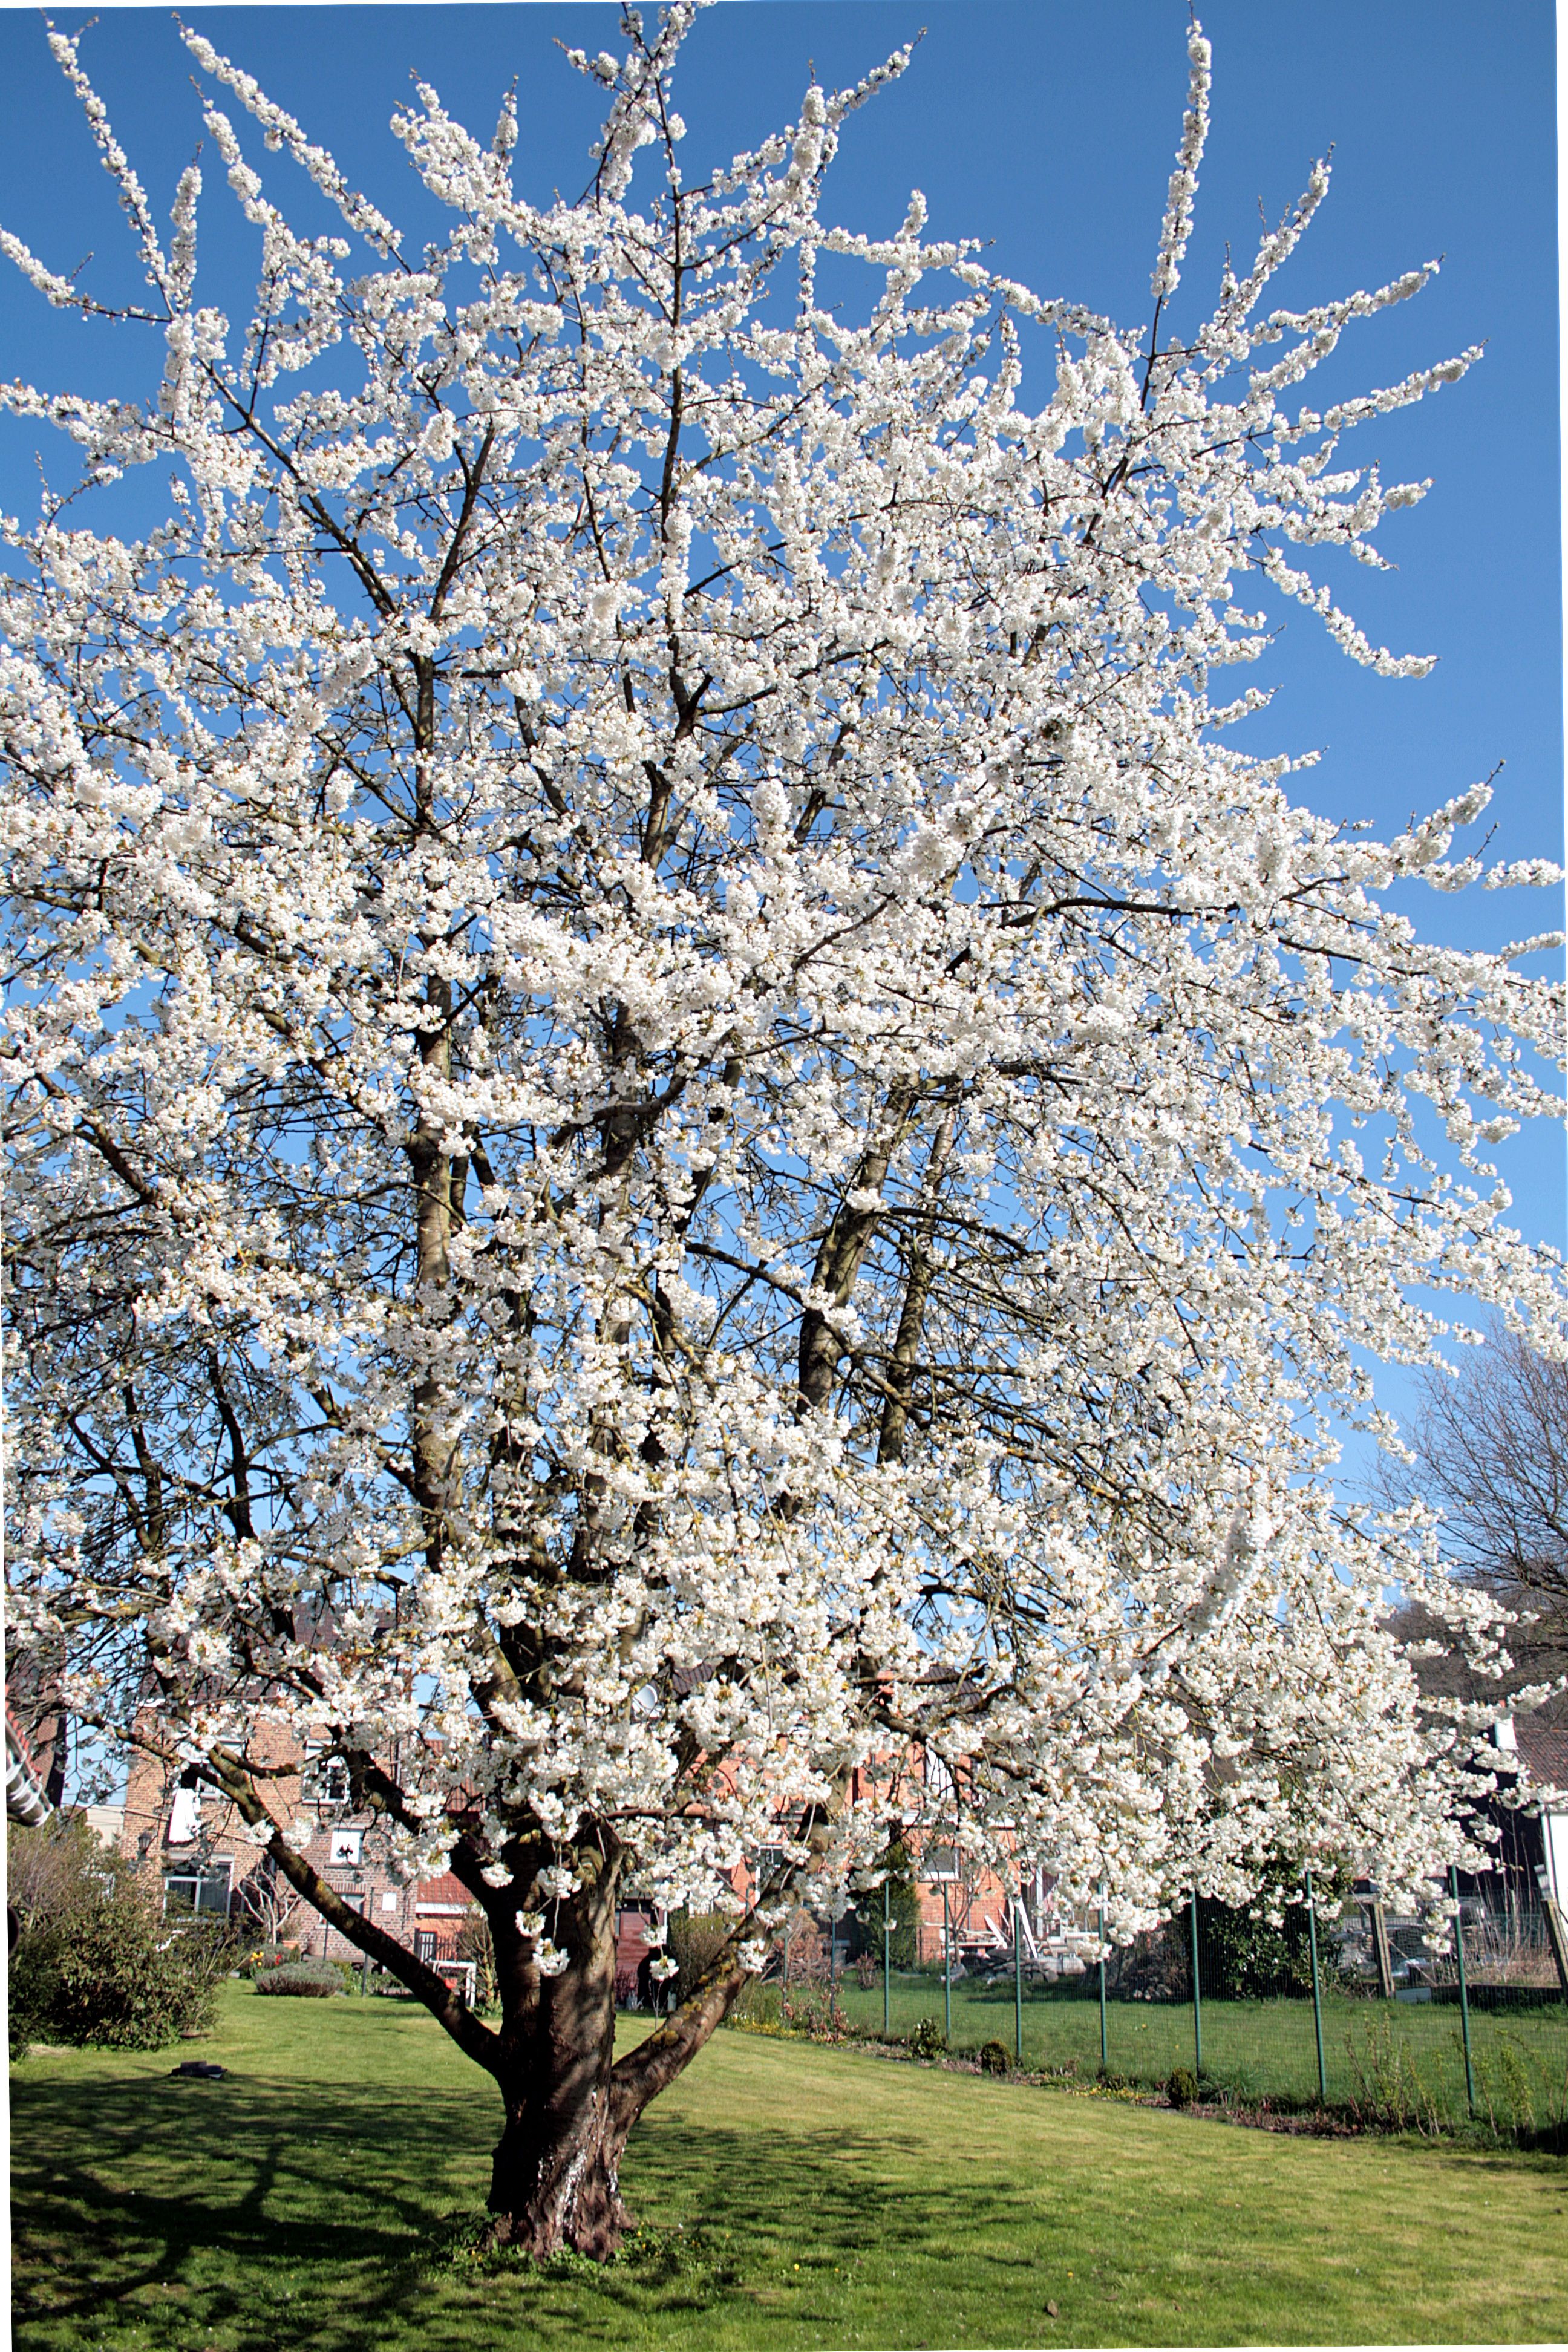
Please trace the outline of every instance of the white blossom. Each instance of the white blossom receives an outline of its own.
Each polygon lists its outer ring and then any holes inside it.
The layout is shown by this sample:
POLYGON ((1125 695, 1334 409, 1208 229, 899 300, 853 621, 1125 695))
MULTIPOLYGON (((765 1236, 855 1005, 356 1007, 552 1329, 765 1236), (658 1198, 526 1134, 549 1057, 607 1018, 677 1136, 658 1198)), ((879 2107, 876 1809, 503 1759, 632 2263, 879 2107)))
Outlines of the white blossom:
MULTIPOLYGON (((1552 1354, 1568 1347, 1562 1265, 1520 1238, 1490 1150, 1529 1118, 1560 1118, 1561 991, 1532 966, 1552 931, 1494 955, 1427 944, 1412 889, 1552 883, 1469 847, 1486 793, 1460 773, 1394 839, 1333 825, 1298 797, 1309 761, 1240 748, 1267 693, 1225 685, 1296 605, 1355 662, 1413 680, 1431 659, 1374 644, 1339 602, 1337 551, 1379 565, 1382 525, 1427 485, 1384 481, 1353 440, 1459 382, 1471 351, 1315 410, 1302 387, 1349 332, 1421 290, 1436 265, 1292 310, 1276 283, 1329 187, 1326 165, 1203 313, 1184 277, 1210 98, 1208 44, 1192 29, 1188 111, 1155 253, 1153 328, 995 278, 974 243, 931 238, 921 196, 885 236, 836 226, 823 194, 845 118, 910 62, 906 50, 689 186, 673 160, 681 4, 581 67, 607 107, 594 186, 580 204, 521 193, 510 114, 483 145, 420 84, 395 126, 439 226, 422 257, 240 67, 191 33, 215 170, 182 179, 167 247, 69 39, 55 46, 123 200, 161 348, 147 400, 0 385, 0 404, 80 467, 81 488, 11 527, 0 591, 0 745, 5 766, 11 1629, 65 1666, 70 1708, 106 1751, 146 1734, 206 1759, 259 1711, 394 1775, 377 1836, 405 1881, 467 1855, 546 1974, 571 1967, 603 1893, 740 1915, 759 1852, 785 1856, 758 1927, 878 1867, 890 1832, 939 1832, 1012 1867, 1020 1846, 1122 1935, 1194 1884, 1243 1900, 1281 1854, 1409 1889, 1466 1848, 1452 1815, 1479 1711, 1424 1712, 1384 1612, 1396 1586, 1495 1667, 1502 1633, 1482 1595, 1447 1581, 1425 1515, 1366 1509, 1336 1479, 1345 1424, 1389 1443, 1372 1367, 1435 1360, 1478 1299, 1552 1354), (204 299, 197 226, 231 199, 262 258, 254 315, 236 325, 204 299), (272 150, 307 172, 342 235, 296 233, 269 193, 272 150), (98 492, 138 465, 168 508, 134 539, 98 492)), ((50 303, 90 305, 74 264, 0 246, 50 303)))

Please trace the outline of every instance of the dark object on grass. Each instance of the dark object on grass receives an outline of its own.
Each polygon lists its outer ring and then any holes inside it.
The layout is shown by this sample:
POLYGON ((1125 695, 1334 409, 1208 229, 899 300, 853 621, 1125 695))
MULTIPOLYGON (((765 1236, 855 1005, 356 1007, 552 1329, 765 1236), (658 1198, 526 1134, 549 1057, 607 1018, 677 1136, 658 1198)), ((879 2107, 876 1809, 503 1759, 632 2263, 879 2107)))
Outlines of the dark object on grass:
POLYGON ((1173 2107, 1184 2108, 1191 2105, 1197 2099, 1199 2087, 1196 2077, 1189 2068, 1179 2067, 1172 2073, 1165 2085, 1166 2095, 1173 2107))
POLYGON ((983 2045, 978 2054, 980 2066, 983 2072, 992 2074, 1005 2076, 1009 2073, 1011 2063, 1005 2045, 996 2040, 990 2040, 983 2045))
POLYGON ((226 2079, 226 2069, 214 2061, 188 2060, 177 2064, 171 2072, 172 2076, 207 2080, 226 2079))

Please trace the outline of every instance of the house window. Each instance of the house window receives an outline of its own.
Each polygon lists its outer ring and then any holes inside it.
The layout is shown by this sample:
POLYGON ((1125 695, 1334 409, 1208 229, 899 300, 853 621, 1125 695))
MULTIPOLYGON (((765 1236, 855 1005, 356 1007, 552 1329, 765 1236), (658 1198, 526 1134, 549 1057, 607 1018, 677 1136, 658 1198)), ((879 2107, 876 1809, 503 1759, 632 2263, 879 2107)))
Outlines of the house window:
POLYGON ((363 1831, 356 1829, 334 1829, 331 1835, 330 1865, 358 1867, 362 1860, 363 1831))
POLYGON ((435 1962, 437 1948, 437 1940, 435 1931, 427 1929, 418 1929, 416 1934, 416 1953, 418 1959, 428 1964, 435 1962))
POLYGON ((342 1758, 322 1755, 306 1761, 301 1777, 302 1801, 319 1806, 323 1804, 345 1806, 351 1801, 347 1764, 342 1758))
POLYGON ((227 1916, 230 1906, 233 1864, 229 1858, 219 1858, 184 1869, 166 1871, 163 1875, 163 1906, 166 1916, 227 1916))
POLYGON ((343 1892, 341 1898, 348 1909, 363 1916, 366 1907, 366 1897, 363 1892, 343 1892))

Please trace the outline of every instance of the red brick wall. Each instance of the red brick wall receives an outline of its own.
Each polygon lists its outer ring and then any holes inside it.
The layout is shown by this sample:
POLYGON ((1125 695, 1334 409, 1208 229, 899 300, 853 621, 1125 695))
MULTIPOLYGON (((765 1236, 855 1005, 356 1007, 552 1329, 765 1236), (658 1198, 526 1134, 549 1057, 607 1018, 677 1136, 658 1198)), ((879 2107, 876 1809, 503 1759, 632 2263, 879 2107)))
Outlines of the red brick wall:
MULTIPOLYGON (((376 1924, 413 1950, 419 1928, 437 1934, 437 1957, 447 1957, 464 1919, 450 1905, 470 1908, 468 1895, 450 1874, 420 1886, 400 1885, 375 1853, 371 1817, 333 1811, 326 1820, 302 1798, 301 1774, 291 1770, 264 1783, 267 1802, 279 1822, 305 1818, 315 1825, 305 1856, 345 1899, 357 1897, 376 1924), (362 1840, 359 1862, 333 1861, 333 1832, 357 1832, 362 1840)), ((169 1835, 181 1767, 139 1750, 128 1776, 121 1850, 143 1873, 159 1880, 199 1863, 230 1863, 234 1916, 246 1917, 247 1891, 262 1882, 263 1845, 228 1801, 208 1785, 201 1790, 199 1836, 194 1843, 172 1844, 169 1835)), ((311 1953, 358 1963, 363 1955, 310 1906, 300 1902, 281 1929, 282 1939, 311 1953)), ((247 1752, 268 1765, 303 1765, 299 1743, 282 1724, 261 1717, 248 1730, 247 1752)))

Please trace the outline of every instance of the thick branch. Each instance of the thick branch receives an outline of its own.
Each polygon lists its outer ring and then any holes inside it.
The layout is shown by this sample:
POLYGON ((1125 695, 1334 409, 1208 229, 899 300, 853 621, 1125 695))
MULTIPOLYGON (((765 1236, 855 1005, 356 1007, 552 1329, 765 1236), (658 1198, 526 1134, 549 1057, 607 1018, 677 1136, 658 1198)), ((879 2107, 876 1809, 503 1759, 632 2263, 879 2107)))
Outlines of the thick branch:
POLYGON ((249 1784, 240 1759, 214 1749, 201 1768, 226 1794, 249 1826, 268 1832, 264 1848, 284 1876, 329 1924, 399 1979, 433 2014, 464 2053, 494 2075, 500 2069, 500 2038, 480 2021, 437 1973, 375 1925, 373 1919, 352 1909, 321 1874, 285 1839, 282 1831, 249 1784))

